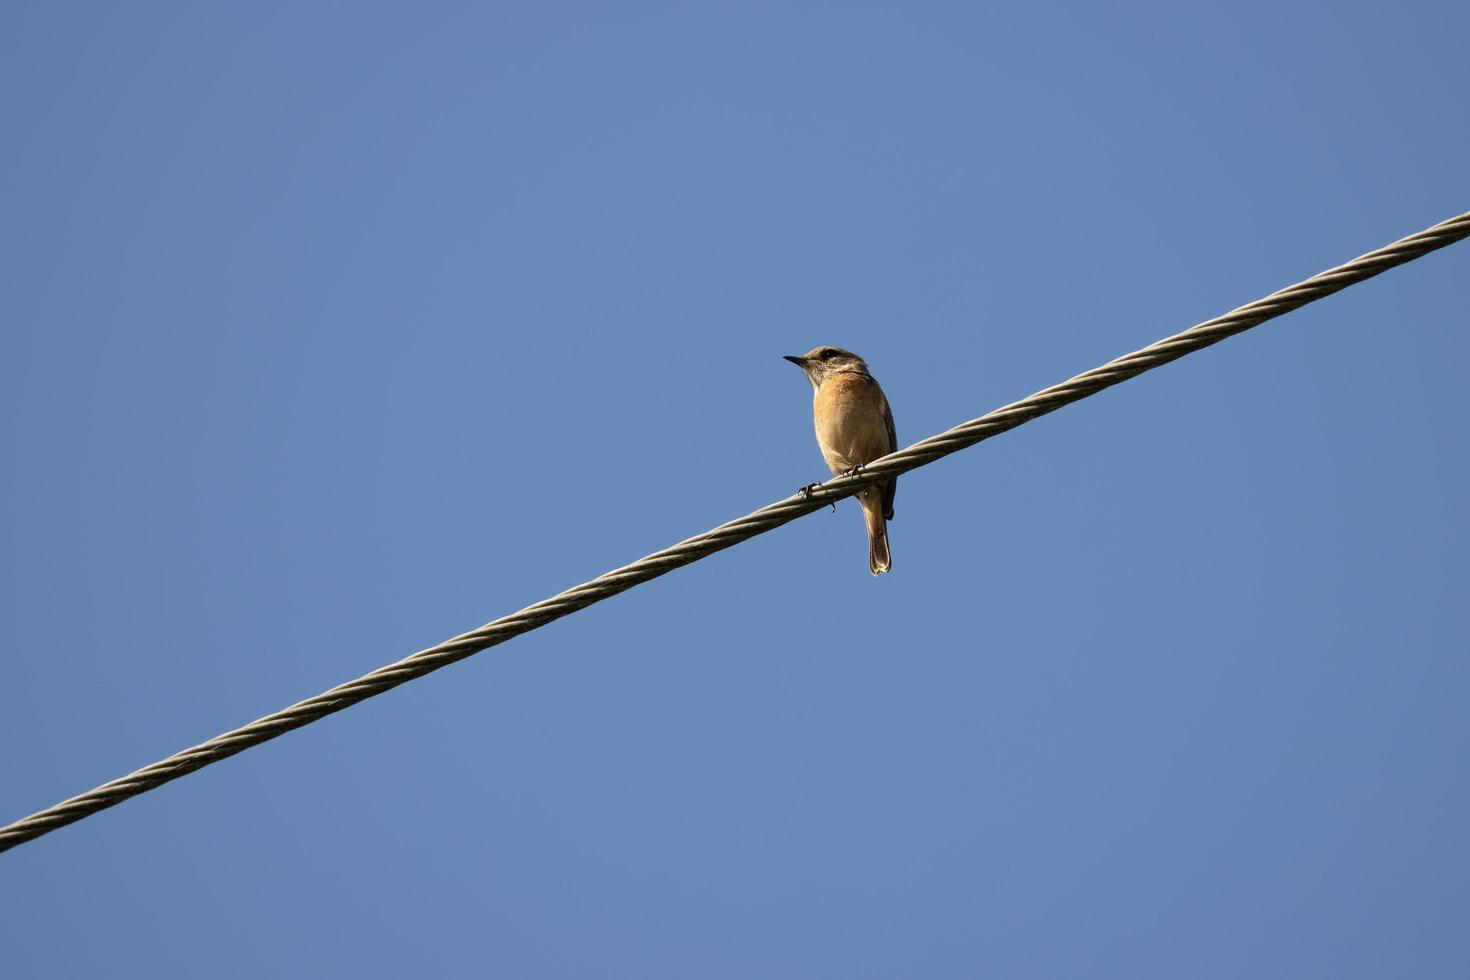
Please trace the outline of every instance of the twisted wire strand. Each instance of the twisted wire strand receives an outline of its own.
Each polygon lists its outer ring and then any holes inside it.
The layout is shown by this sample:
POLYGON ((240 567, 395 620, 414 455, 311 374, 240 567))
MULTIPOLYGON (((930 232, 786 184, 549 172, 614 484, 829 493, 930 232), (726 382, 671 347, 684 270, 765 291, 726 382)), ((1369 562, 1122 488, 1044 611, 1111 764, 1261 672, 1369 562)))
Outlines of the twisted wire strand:
POLYGON ((834 503, 866 487, 927 464, 1210 345, 1452 243, 1470 236, 1470 212, 1465 213, 1057 384, 870 463, 859 472, 794 495, 671 546, 542 601, 340 685, 0 828, 0 853, 18 845, 455 662, 834 503))

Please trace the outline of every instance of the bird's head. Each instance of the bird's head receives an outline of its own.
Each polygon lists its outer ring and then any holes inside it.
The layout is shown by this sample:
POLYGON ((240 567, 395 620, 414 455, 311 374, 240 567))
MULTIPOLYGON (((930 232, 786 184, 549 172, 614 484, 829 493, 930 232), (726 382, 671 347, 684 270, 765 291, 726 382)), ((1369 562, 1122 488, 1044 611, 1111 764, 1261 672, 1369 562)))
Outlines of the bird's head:
POLYGON ((783 358, 801 367, 815 390, 819 389, 825 380, 834 374, 849 373, 868 374, 868 367, 861 357, 843 348, 827 345, 816 347, 803 356, 788 355, 783 358))

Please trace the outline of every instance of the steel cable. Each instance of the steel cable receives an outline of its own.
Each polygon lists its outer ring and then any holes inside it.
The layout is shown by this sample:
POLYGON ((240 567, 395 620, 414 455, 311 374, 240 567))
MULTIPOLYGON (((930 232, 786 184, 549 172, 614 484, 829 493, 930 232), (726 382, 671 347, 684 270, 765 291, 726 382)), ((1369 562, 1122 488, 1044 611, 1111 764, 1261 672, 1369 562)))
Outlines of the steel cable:
POLYGON ((0 851, 6 850, 433 671, 843 499, 866 486, 920 467, 1378 274, 1470 236, 1470 216, 1467 212, 1048 388, 870 463, 859 474, 835 479, 807 493, 799 493, 683 541, 513 613, 190 748, 1 828, 0 851))

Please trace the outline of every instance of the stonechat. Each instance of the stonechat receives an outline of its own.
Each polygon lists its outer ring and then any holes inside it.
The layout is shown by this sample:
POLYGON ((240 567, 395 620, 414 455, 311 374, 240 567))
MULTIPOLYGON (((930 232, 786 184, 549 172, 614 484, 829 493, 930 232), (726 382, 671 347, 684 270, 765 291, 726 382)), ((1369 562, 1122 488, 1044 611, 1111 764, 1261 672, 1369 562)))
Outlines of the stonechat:
MULTIPOLYGON (((866 464, 899 449, 893 419, 886 397, 862 358, 843 348, 822 345, 802 356, 788 356, 784 358, 803 369, 814 390, 814 424, 819 447, 834 476, 852 473, 866 464)), ((864 513, 869 545, 869 567, 874 576, 890 571, 891 559, 887 535, 887 521, 894 517, 896 479, 869 486, 856 495, 864 513)))

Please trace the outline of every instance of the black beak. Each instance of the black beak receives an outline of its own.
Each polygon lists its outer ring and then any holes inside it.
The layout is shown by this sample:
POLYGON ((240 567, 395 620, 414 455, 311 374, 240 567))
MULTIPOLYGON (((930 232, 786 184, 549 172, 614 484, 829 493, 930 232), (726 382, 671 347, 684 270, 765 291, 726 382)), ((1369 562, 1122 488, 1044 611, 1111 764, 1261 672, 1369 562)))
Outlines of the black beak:
POLYGON ((800 367, 804 368, 806 364, 806 359, 802 357, 789 355, 786 355, 782 358, 800 367))

